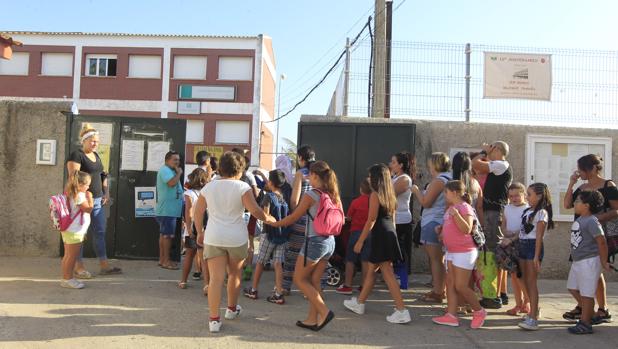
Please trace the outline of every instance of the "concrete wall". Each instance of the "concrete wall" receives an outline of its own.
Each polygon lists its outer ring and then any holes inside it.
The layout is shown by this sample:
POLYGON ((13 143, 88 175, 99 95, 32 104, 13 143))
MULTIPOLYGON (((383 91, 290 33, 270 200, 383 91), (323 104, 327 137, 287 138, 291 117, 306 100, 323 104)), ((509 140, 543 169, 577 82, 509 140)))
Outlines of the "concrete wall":
POLYGON ((39 256, 58 256, 60 236, 58 232, 53 230, 49 216, 48 203, 49 197, 62 191, 64 173, 63 168, 65 156, 66 116, 60 112, 70 110, 70 103, 36 103, 0 101, 0 232, 0 255, 39 256), (57 139, 57 160, 55 166, 35 164, 37 139, 57 139))
MULTIPOLYGON (((613 138, 613 149, 612 174, 616 179, 618 174, 618 162, 616 158, 618 151, 618 130, 601 129, 567 128, 518 125, 476 123, 441 121, 432 121, 409 119, 396 119, 338 118, 319 116, 303 116, 301 121, 348 122, 372 122, 407 123, 412 122, 416 124, 416 154, 420 175, 419 186, 423 186, 429 177, 426 166, 427 159, 432 152, 444 152, 449 154, 451 148, 477 148, 484 142, 489 143, 498 140, 506 141, 510 146, 511 153, 508 159, 514 171, 514 181, 525 183, 526 134, 544 134, 560 136, 588 136, 613 138)), ((550 231, 545 240, 545 256, 541 276, 545 278, 567 278, 570 266, 569 260, 570 248, 570 222, 556 222, 556 228, 550 231)), ((413 263, 415 271, 427 272, 427 258, 421 249, 415 249, 413 253, 413 263)), ((611 273, 608 279, 618 281, 618 273, 611 273)), ((418 221, 419 207, 415 204, 415 221, 418 221)))

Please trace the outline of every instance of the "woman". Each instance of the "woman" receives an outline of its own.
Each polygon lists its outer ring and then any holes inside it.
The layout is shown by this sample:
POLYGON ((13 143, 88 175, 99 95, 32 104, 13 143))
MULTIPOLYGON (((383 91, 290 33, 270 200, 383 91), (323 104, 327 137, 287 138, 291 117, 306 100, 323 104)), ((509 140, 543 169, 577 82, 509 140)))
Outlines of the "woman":
POLYGON ((407 152, 401 152, 392 156, 389 166, 390 172, 392 176, 392 184, 395 192, 397 203, 395 218, 396 229, 398 240, 402 250, 408 275, 411 273, 411 266, 410 261, 412 249, 412 214, 410 210, 410 206, 411 190, 413 182, 412 178, 409 176, 411 168, 411 155, 407 152))
POLYGON ((446 207, 445 197, 443 191, 447 182, 451 180, 449 157, 445 153, 437 152, 432 154, 428 162, 428 166, 432 180, 423 192, 414 184, 412 188, 412 192, 415 196, 423 208, 423 213, 421 217, 421 241, 430 261, 433 289, 424 296, 423 301, 442 303, 445 297, 445 272, 444 257, 441 243, 438 239, 436 228, 443 224, 443 218, 446 207))
MULTIPOLYGON (((618 189, 613 181, 607 180, 600 175, 603 168, 602 160, 598 155, 590 154, 577 159, 578 170, 574 172, 570 179, 567 191, 564 200, 564 209, 570 209, 574 207, 574 202, 581 191, 590 190, 598 190, 603 195, 605 210, 596 215, 599 221, 603 224, 618 217, 618 189), (579 179, 586 181, 573 192, 573 188, 579 179)), ((596 297, 599 307, 597 312, 591 321, 593 325, 606 322, 611 322, 612 317, 607 307, 606 282, 602 273, 598 282, 596 297)), ((581 299, 576 298, 578 304, 574 309, 563 314, 563 318, 570 320, 578 320, 581 316, 581 299)))
MULTIPOLYGON (((109 203, 109 194, 107 177, 100 157, 96 152, 100 141, 98 132, 88 123, 84 124, 80 133, 80 139, 82 148, 71 153, 67 165, 68 173, 71 174, 80 171, 88 173, 91 177, 91 181, 89 189, 94 200, 94 206, 91 213, 91 223, 88 229, 93 242, 95 253, 99 260, 100 268, 99 275, 121 274, 122 270, 109 264, 106 252, 106 241, 105 237, 106 229, 106 218, 103 206, 109 203)), ((75 272, 76 278, 83 279, 88 279, 92 278, 92 274, 86 270, 83 261, 83 245, 76 263, 75 272)))
MULTIPOLYGON (((300 289, 310 303, 308 315, 304 321, 299 321, 295 324, 302 328, 318 331, 325 327, 334 317, 334 313, 327 307, 321 295, 321 279, 330 258, 334 252, 335 246, 334 236, 323 236, 316 233, 313 224, 313 220, 309 219, 306 226, 306 238, 295 263, 294 282, 300 289)), ((308 212, 313 217, 317 216, 321 195, 328 195, 335 204, 341 207, 341 203, 337 178, 335 173, 325 161, 317 161, 311 165, 309 176, 310 185, 318 190, 310 190, 305 193, 296 207, 293 213, 280 221, 270 224, 276 227, 288 226, 296 222, 308 212)))
POLYGON ((246 208, 254 217, 266 222, 266 216, 257 203, 251 187, 240 179, 243 174, 245 166, 245 160, 243 156, 234 152, 227 152, 222 155, 219 165, 219 173, 220 177, 206 185, 201 191, 195 207, 194 216, 194 222, 198 235, 197 241, 204 241, 204 255, 210 275, 208 291, 208 299, 210 315, 209 328, 210 332, 219 332, 222 325, 219 315, 219 308, 226 271, 228 271, 227 292, 227 309, 224 317, 230 321, 241 315, 242 309, 237 303, 240 290, 242 266, 248 254, 248 236, 243 216, 246 208), (203 225, 203 216, 208 207, 208 223, 204 232, 203 225))
MULTIPOLYGON (((307 220, 307 215, 302 215, 292 227, 289 236, 288 244, 286 249, 284 263, 284 274, 283 287, 285 295, 289 295, 292 284, 296 260, 305 239, 305 231, 307 220)), ((299 203, 302 195, 313 189, 309 181, 310 167, 315 161, 315 153, 310 146, 304 145, 299 148, 297 153, 298 169, 295 174, 292 186, 292 191, 290 199, 290 210, 295 210, 299 203)))

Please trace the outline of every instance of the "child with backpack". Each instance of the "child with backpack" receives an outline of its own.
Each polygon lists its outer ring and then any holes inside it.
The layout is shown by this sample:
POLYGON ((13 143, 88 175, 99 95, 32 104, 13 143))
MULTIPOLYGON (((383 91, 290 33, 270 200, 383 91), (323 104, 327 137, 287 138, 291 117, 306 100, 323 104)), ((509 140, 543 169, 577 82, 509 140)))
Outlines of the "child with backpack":
POLYGON ((362 264, 362 272, 361 285, 363 284, 368 268, 368 261, 370 253, 370 241, 364 243, 360 254, 354 252, 354 247, 359 238, 363 228, 367 220, 369 208, 369 197, 371 193, 371 185, 368 177, 361 182, 360 189, 361 195, 353 200, 350 205, 347 213, 347 217, 350 221, 350 235, 348 240, 346 252, 345 279, 344 283, 335 290, 337 294, 351 295, 353 291, 352 284, 354 274, 357 262, 362 264))
POLYGON ((361 253, 367 238, 371 233, 371 251, 369 259, 370 265, 360 295, 344 301, 344 307, 355 313, 361 315, 365 313, 365 303, 374 286, 376 267, 381 270, 382 276, 395 303, 395 309, 394 313, 386 317, 387 322, 395 324, 402 324, 411 322, 410 313, 405 306, 399 284, 395 277, 393 264, 403 261, 403 256, 398 241, 394 219, 394 215, 397 207, 397 202, 394 188, 391 181, 390 170, 385 164, 375 164, 368 169, 372 192, 369 199, 369 211, 366 223, 359 238, 354 247, 354 252, 361 253))
POLYGON ((574 203, 575 214, 579 216, 573 224, 571 230, 571 256, 573 260, 566 287, 576 300, 581 298, 582 309, 581 318, 576 324, 567 330, 573 334, 593 334, 592 319, 594 312, 595 295, 597 290, 598 280, 603 270, 609 272, 608 253, 607 243, 600 222, 595 215, 604 209, 604 199, 602 194, 596 190, 590 191, 581 191, 574 203))
POLYGON ((80 253, 81 247, 90 224, 90 213, 94 206, 94 200, 91 192, 88 191, 91 181, 91 177, 87 172, 77 171, 69 177, 65 190, 66 205, 68 216, 61 217, 59 226, 64 246, 64 255, 62 259, 62 274, 61 287, 75 289, 82 289, 85 285, 74 278, 74 271, 76 260, 80 253))
POLYGON ((554 228, 552 204, 550 192, 546 184, 542 183, 534 183, 528 187, 527 194, 530 207, 524 211, 521 221, 521 227, 519 235, 519 257, 522 270, 523 284, 524 288, 527 293, 530 300, 530 311, 518 325, 522 329, 533 331, 539 329, 538 323, 539 309, 539 292, 537 283, 538 275, 541 269, 541 264, 544 254, 543 240, 546 232, 546 230, 554 228))
POLYGON ((445 196, 448 207, 444 215, 444 222, 441 227, 441 237, 446 250, 447 284, 447 311, 443 316, 435 317, 431 320, 437 324, 455 327, 459 326, 459 320, 457 316, 457 309, 460 300, 464 300, 473 309, 473 316, 470 328, 477 329, 483 326, 487 313, 481 306, 478 299, 469 282, 478 257, 478 248, 473 236, 479 223, 474 210, 470 204, 471 200, 463 182, 458 180, 448 182, 445 186, 445 196))
MULTIPOLYGON (((258 286, 264 269, 264 265, 270 260, 271 256, 275 272, 275 288, 272 295, 265 299, 269 302, 282 305, 286 302, 283 295, 283 263, 289 232, 287 227, 273 227, 265 225, 264 230, 260 238, 259 250, 253 277, 252 287, 244 288, 244 295, 251 299, 258 299, 258 286)), ((261 205, 264 212, 272 216, 277 220, 281 220, 287 216, 289 212, 289 207, 284 197, 282 189, 286 182, 284 172, 280 170, 273 170, 269 172, 265 188, 266 190, 261 205)))

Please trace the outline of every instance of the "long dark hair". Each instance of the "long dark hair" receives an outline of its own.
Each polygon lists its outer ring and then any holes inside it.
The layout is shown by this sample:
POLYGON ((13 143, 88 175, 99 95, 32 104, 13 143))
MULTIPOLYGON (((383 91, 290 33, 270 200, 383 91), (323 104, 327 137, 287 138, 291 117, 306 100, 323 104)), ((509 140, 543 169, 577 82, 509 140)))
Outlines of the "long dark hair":
POLYGON ((590 172, 595 169, 599 172, 601 172, 603 168, 602 162, 602 158, 594 154, 589 154, 579 158, 577 161, 579 169, 583 171, 590 172))
POLYGON ((547 225, 548 229, 554 229, 553 214, 552 201, 548 186, 543 183, 534 183, 528 187, 533 190, 537 196, 541 196, 540 200, 537 203, 533 209, 533 213, 528 217, 528 223, 531 223, 536 214, 541 210, 544 209, 548 212, 548 221, 547 225))
POLYGON ((340 194, 339 193, 339 186, 336 174, 325 161, 316 161, 312 163, 310 169, 310 173, 313 173, 319 177, 324 187, 320 189, 328 194, 333 202, 337 204, 341 204, 340 194))
POLYGON ((460 180, 465 185, 466 191, 469 195, 472 195, 472 177, 473 179, 471 160, 469 155, 465 152, 458 152, 453 156, 452 163, 453 180, 460 180))
POLYGON ((392 184, 391 184, 389 167, 384 164, 374 164, 368 169, 371 188, 377 194, 381 205, 389 214, 393 214, 396 210, 397 204, 395 192, 392 184))
POLYGON ((311 168, 311 165, 316 161, 315 158, 315 153, 311 146, 307 145, 303 145, 298 149, 297 154, 298 157, 305 161, 305 168, 311 168))

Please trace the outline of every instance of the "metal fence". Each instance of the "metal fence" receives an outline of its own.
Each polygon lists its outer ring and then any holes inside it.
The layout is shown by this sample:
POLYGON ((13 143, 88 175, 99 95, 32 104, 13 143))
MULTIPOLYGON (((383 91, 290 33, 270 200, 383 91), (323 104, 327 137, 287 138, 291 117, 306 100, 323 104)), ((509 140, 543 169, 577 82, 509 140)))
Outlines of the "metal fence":
MULTIPOLYGON (((470 121, 481 122, 497 122, 592 127, 607 127, 618 128, 618 59, 618 51, 607 51, 501 46, 471 44, 470 75, 470 121), (483 99, 483 52, 540 53, 552 55, 552 84, 551 101, 512 99, 483 99)), ((465 100, 466 44, 429 43, 393 41, 391 63, 391 117, 400 117, 465 121, 465 100)), ((354 46, 351 55, 349 86, 349 116, 368 116, 368 95, 369 68, 372 46, 367 37, 354 46)))

